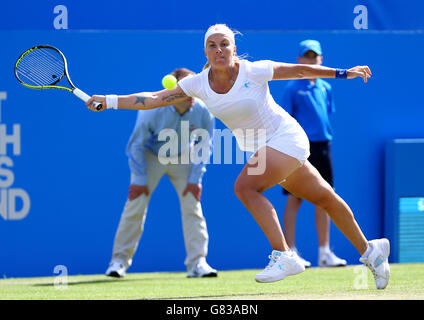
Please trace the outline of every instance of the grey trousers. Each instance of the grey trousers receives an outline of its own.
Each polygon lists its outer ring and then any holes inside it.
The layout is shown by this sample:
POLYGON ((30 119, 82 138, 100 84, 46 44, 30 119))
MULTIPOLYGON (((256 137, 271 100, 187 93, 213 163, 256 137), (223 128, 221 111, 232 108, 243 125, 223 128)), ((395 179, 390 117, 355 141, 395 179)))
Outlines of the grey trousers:
POLYGON ((147 150, 145 154, 147 178, 147 185, 150 192, 149 197, 144 194, 133 200, 128 199, 124 207, 114 241, 112 258, 111 262, 117 261, 122 263, 128 268, 132 263, 132 259, 138 246, 144 227, 148 205, 151 196, 163 175, 167 175, 175 188, 179 197, 184 239, 186 254, 186 258, 184 262, 188 270, 192 269, 198 262, 206 257, 208 248, 208 242, 209 238, 207 230, 206 222, 203 215, 201 204, 190 192, 183 196, 182 194, 187 185, 188 179, 190 172, 190 164, 170 164, 164 165, 159 162, 158 157, 147 150))

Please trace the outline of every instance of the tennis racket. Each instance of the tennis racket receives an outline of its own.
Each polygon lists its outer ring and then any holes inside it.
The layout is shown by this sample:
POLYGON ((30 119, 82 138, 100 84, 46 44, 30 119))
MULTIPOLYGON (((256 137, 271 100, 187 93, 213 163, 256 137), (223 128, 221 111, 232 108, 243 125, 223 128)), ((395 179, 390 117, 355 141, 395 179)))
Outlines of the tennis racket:
MULTIPOLYGON (((90 99, 90 96, 75 86, 72 82, 69 76, 66 58, 60 50, 52 46, 46 45, 39 45, 25 51, 17 60, 15 66, 15 75, 18 81, 25 86, 34 89, 59 89, 66 90, 73 93, 79 98, 86 102, 90 99), (67 79, 62 81, 65 77, 67 79)), ((94 105, 98 111, 102 108, 102 104, 94 102, 94 105)))

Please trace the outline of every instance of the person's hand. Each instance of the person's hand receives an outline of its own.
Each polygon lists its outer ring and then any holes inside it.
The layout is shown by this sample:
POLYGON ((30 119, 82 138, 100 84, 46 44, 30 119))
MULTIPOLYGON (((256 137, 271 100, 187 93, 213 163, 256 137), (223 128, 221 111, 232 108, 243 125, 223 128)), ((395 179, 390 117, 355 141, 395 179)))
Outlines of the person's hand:
POLYGON ((352 79, 358 77, 362 77, 365 83, 366 83, 368 78, 370 78, 372 74, 370 68, 367 66, 358 66, 348 69, 347 77, 348 79, 352 79))
POLYGON ((96 112, 98 111, 102 111, 106 109, 106 97, 103 95, 93 95, 86 103, 87 107, 91 110, 96 112), (102 108, 99 110, 97 110, 93 103, 94 102, 100 103, 102 104, 102 108))
POLYGON ((129 187, 128 199, 131 200, 133 200, 139 197, 140 195, 145 194, 146 194, 147 197, 149 194, 149 190, 147 185, 142 186, 133 184, 132 183, 129 187))
POLYGON ((192 193, 195 198, 199 201, 200 201, 201 197, 202 189, 202 185, 200 184, 194 184, 188 183, 183 193, 183 197, 184 196, 189 192, 192 193))

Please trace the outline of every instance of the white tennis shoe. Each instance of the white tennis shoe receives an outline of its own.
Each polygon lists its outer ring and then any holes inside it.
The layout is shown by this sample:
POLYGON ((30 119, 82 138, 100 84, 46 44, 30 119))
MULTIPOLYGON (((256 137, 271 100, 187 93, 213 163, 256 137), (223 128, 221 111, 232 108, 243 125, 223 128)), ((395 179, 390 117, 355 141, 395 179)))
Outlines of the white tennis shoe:
POLYGON ((302 257, 301 256, 297 250, 296 248, 291 248, 291 250, 293 253, 299 260, 304 266, 306 268, 310 268, 311 266, 311 262, 307 260, 302 257))
POLYGON ((274 249, 269 257, 270 261, 266 268, 254 277, 255 280, 262 283, 273 282, 281 280, 288 276, 294 275, 303 272, 305 269, 305 267, 296 254, 291 251, 287 251, 281 252, 274 249))
POLYGON ((113 277, 120 278, 125 276, 126 270, 125 266, 121 262, 113 261, 112 261, 110 265, 105 274, 108 276, 113 277))
POLYGON ((388 257, 390 253, 390 244, 387 238, 373 240, 368 242, 368 248, 359 261, 363 263, 370 269, 373 274, 375 281, 377 289, 385 289, 389 281, 390 275, 390 267, 388 261, 388 257))
POLYGON ((345 266, 347 265, 347 261, 338 257, 330 250, 329 250, 325 252, 319 253, 319 257, 318 262, 319 267, 340 267, 345 266))
POLYGON ((209 266, 206 260, 201 259, 188 273, 186 277, 190 278, 215 277, 218 275, 217 270, 216 270, 209 266))

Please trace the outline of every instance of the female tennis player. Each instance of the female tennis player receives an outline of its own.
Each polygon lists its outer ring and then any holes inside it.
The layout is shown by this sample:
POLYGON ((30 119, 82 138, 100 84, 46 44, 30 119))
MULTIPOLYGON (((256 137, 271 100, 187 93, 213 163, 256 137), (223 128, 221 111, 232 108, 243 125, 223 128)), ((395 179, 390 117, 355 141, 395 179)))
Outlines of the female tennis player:
POLYGON ((257 282, 273 282, 304 271, 304 266, 290 250, 285 240, 276 211, 263 194, 265 190, 279 184, 291 193, 320 207, 326 211, 334 223, 350 241, 361 255, 360 260, 373 272, 377 289, 384 289, 389 281, 390 271, 388 260, 390 245, 388 239, 367 240, 357 223, 350 208, 335 192, 308 161, 309 145, 307 136, 297 121, 276 104, 269 91, 268 81, 277 80, 315 78, 337 78, 352 79, 360 76, 366 83, 371 74, 369 66, 358 66, 348 69, 337 69, 316 65, 291 64, 266 60, 252 62, 239 58, 236 53, 235 34, 230 28, 223 24, 217 24, 208 29, 204 37, 204 51, 208 61, 202 72, 179 81, 176 89, 153 92, 145 92, 119 96, 113 95, 94 95, 87 103, 87 107, 96 112, 91 103, 95 101, 103 104, 103 108, 126 109, 150 109, 171 105, 183 100, 188 96, 199 98, 204 101, 211 113, 232 130, 241 149, 254 152, 253 161, 248 161, 236 180, 234 188, 237 196, 253 216, 267 237, 273 250, 269 257, 270 261, 264 270, 255 276, 257 282), (259 174, 256 170, 260 165, 265 169, 259 174), (261 138, 260 132, 265 132, 266 137, 261 138))

